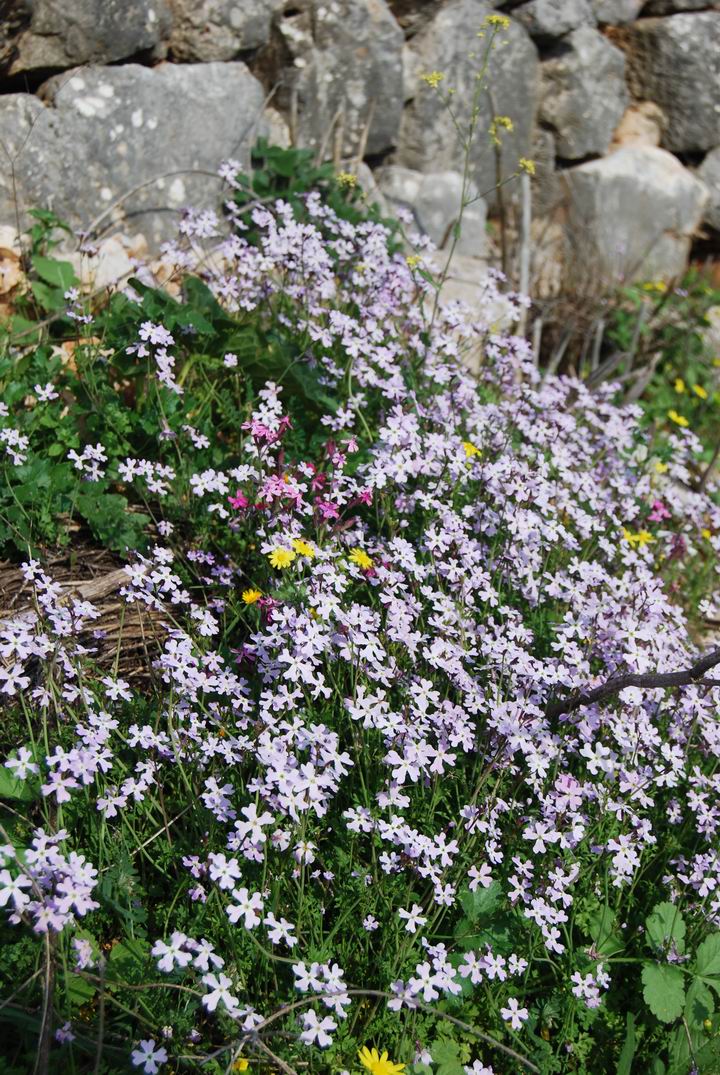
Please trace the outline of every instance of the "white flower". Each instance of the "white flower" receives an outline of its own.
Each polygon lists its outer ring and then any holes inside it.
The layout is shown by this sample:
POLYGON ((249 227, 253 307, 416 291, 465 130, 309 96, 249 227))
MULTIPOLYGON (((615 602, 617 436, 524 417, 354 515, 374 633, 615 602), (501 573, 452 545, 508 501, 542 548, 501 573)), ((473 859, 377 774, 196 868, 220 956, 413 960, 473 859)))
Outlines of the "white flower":
POLYGON ((157 1048, 154 1039, 147 1039, 139 1042, 138 1048, 132 1051, 131 1056, 132 1063, 136 1067, 142 1066, 146 1075, 153 1075, 158 1071, 161 1064, 167 1062, 168 1058, 168 1054, 164 1047, 157 1048))
POLYGON ((319 1020, 315 1010, 311 1009, 303 1015, 303 1024, 305 1028, 299 1037, 303 1043, 309 1045, 316 1043, 319 1047, 324 1048, 332 1044, 332 1038, 328 1032, 337 1029, 337 1023, 329 1016, 319 1020))

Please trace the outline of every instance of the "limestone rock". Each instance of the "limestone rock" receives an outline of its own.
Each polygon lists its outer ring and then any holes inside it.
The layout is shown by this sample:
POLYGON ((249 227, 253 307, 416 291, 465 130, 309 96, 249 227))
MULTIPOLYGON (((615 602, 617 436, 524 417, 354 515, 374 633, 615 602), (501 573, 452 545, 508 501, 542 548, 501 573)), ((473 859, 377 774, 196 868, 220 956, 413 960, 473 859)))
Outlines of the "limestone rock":
POLYGON ((720 145, 707 155, 696 172, 698 176, 708 189, 709 195, 709 200, 704 219, 713 228, 720 231, 720 145))
POLYGON ((174 20, 170 43, 173 58, 183 61, 201 62, 222 61, 236 59, 240 53, 260 48, 269 41, 272 17, 282 9, 284 0, 169 0, 174 20))
POLYGON ((624 114, 614 133, 611 149, 623 145, 646 145, 659 146, 661 141, 663 128, 666 121, 661 109, 653 102, 647 101, 630 105, 624 114))
POLYGON ((595 16, 598 22, 605 25, 620 25, 632 22, 636 19, 642 9, 644 0, 591 0, 595 16))
POLYGON ((699 13, 676 14, 665 18, 644 18, 622 31, 618 41, 626 52, 630 88, 635 98, 657 102, 667 117, 667 126, 663 135, 663 146, 674 152, 688 152, 711 149, 720 142, 720 11, 704 11, 699 13))
POLYGON ((9 70, 9 74, 57 68, 68 68, 87 63, 109 63, 160 48, 170 28, 171 16, 166 0, 29 0, 23 0, 23 6, 29 8, 30 14, 25 27, 14 41, 14 53, 9 70))
POLYGON ((402 66, 403 33, 384 0, 300 0, 290 13, 279 19, 277 24, 294 62, 289 91, 292 112, 297 112, 297 139, 303 146, 333 148, 339 143, 342 156, 354 156, 359 150, 369 154, 379 154, 391 148, 396 142, 403 102, 402 66), (363 136, 369 122, 369 130, 364 148, 363 136))
POLYGON ((602 154, 608 149, 615 127, 623 114, 629 100, 624 78, 625 60, 622 51, 611 44, 602 34, 590 27, 580 27, 565 38, 556 47, 551 57, 542 64, 542 99, 540 113, 541 120, 556 132, 557 153, 560 158, 576 160, 592 154, 602 154))
MULTIPOLYGON (((396 163, 425 172, 462 169, 463 154, 454 125, 443 103, 445 90, 454 89, 453 104, 461 129, 466 132, 482 60, 484 40, 476 40, 476 35, 492 8, 481 0, 451 0, 409 44, 414 60, 406 69, 422 73, 441 71, 446 77, 436 91, 417 78, 411 89, 411 99, 403 114, 396 163)), ((487 81, 493 95, 494 109, 486 92, 480 91, 477 131, 471 150, 473 178, 480 192, 490 191, 489 200, 496 182, 495 153, 488 136, 493 111, 511 118, 514 131, 503 135, 501 156, 503 177, 516 171, 518 158, 529 156, 538 96, 539 73, 537 51, 525 28, 512 19, 510 29, 499 36, 501 42, 490 58, 487 81)), ((507 197, 513 192, 506 187, 507 197)))
MULTIPOLYGON (((381 169, 376 176, 380 188, 392 211, 400 207, 408 209, 412 212, 419 230, 430 238, 434 244, 440 248, 450 245, 452 240, 450 232, 459 214, 462 192, 462 177, 458 172, 424 173, 393 165, 381 169)), ((483 257, 486 253, 487 243, 485 202, 478 198, 464 209, 460 236, 455 251, 462 256, 483 257)), ((477 191, 473 188, 468 192, 470 197, 477 197, 477 191)))
POLYGON ((512 14, 528 31, 532 37, 541 38, 559 37, 583 25, 594 26, 596 21, 590 0, 530 0, 513 9, 512 14))
MULTIPOLYGON (((215 208, 221 184, 212 175, 222 160, 232 157, 247 165, 250 147, 258 131, 264 91, 242 63, 165 65, 152 69, 136 65, 83 69, 50 79, 42 88, 45 105, 36 97, 24 94, 0 97, 0 137, 15 159, 16 186, 22 211, 35 206, 51 207, 74 227, 84 226, 123 199, 121 206, 107 214, 106 223, 121 223, 121 213, 133 228, 139 227, 153 244, 175 235, 182 207, 215 208)), ((0 222, 14 222, 13 186, 6 168, 0 174, 0 222)))
POLYGON ((599 278, 609 281, 676 277, 685 270, 692 236, 700 223, 708 196, 703 184, 666 150, 648 146, 624 146, 605 158, 585 163, 567 170, 562 176, 568 193, 569 232, 578 260, 586 265, 592 264, 599 278))

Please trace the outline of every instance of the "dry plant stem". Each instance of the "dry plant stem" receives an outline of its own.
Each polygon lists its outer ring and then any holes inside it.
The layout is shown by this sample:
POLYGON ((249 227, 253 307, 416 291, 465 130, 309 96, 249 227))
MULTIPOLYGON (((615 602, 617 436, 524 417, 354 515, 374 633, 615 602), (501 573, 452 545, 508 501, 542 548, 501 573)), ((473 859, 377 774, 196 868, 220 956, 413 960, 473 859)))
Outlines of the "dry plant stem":
POLYGON ((99 1075, 103 1052, 105 1013, 105 960, 102 956, 99 961, 99 971, 102 983, 99 990, 98 1027, 93 1075, 99 1075))
POLYGON ((707 466, 701 476, 698 484, 697 491, 701 493, 705 491, 710 475, 720 456, 720 440, 718 440, 712 456, 707 466))
MULTIPOLYGON (((519 290, 522 295, 529 295, 530 287, 531 237, 532 203, 532 191, 529 173, 524 172, 521 177, 521 200, 522 204, 521 221, 521 239, 519 259, 519 290)), ((518 323, 518 334, 524 337, 526 333, 528 307, 522 306, 518 323)))
POLYGON ((584 706, 594 704, 616 695, 628 687, 651 689, 679 687, 700 683, 710 686, 718 686, 719 680, 704 680, 705 673, 720 664, 720 648, 717 648, 686 669, 677 672, 637 674, 633 673, 611 678, 604 683, 588 691, 571 695, 566 698, 553 701, 546 706, 545 715, 551 718, 571 713, 584 706))
POLYGON ((52 1015, 55 980, 54 951, 54 939, 48 931, 45 935, 45 978, 43 994, 43 1005, 41 1025, 38 1041, 38 1046, 36 1060, 34 1068, 34 1075, 48 1075, 50 1059, 52 1024, 52 1015))

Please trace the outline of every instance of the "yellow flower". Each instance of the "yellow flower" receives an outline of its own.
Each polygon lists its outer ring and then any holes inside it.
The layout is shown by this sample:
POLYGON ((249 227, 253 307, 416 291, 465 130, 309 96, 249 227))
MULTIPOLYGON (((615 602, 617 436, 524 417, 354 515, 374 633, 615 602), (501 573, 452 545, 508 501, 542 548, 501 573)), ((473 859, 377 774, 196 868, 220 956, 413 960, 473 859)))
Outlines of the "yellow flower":
POLYGON ((463 446, 467 460, 468 459, 481 454, 481 450, 470 441, 464 441, 463 446))
POLYGON ((665 293, 667 290, 667 284, 662 281, 651 281, 643 284, 643 289, 650 292, 655 291, 659 293, 665 293))
POLYGON ((240 1058, 234 1062, 231 1069, 234 1072, 243 1072, 249 1070, 249 1063, 247 1059, 243 1058, 240 1058))
POLYGON ((255 603, 262 597, 262 592, 257 589, 250 588, 242 592, 242 599, 248 606, 255 603))
POLYGON ((636 533, 632 533, 628 528, 623 528, 623 538, 633 547, 642 547, 648 543, 652 543, 656 540, 648 530, 642 530, 636 533))
POLYGON ((536 163, 532 160, 524 157, 519 159, 518 164, 519 169, 531 176, 536 175, 536 163))
POLYGON ((395 1063, 389 1060, 387 1050, 380 1055, 376 1048, 370 1049, 366 1046, 358 1052, 358 1057, 362 1065, 373 1075, 401 1075, 405 1070, 405 1064, 401 1063, 395 1063))
POLYGON ((718 357, 713 360, 713 363, 714 367, 720 367, 720 357, 718 357))
POLYGON ((672 409, 668 411, 668 418, 673 422, 679 426, 684 428, 688 427, 689 423, 688 419, 681 415, 675 410, 672 409))
POLYGON ((420 263, 421 259, 419 255, 408 255, 406 258, 406 262, 408 266, 412 269, 417 267, 420 263))
POLYGON ((355 174, 342 171, 337 174, 336 179, 340 186, 350 189, 354 188, 357 184, 359 178, 355 174))
POLYGON ((510 25, 510 20, 507 16, 496 14, 490 14, 485 17, 484 22, 486 25, 496 27, 500 29, 509 29, 510 25))
POLYGON ((351 552, 349 556, 350 561, 358 566, 363 570, 367 570, 371 568, 373 564, 372 560, 363 549, 356 547, 351 552))
POLYGON ((707 540, 711 539, 712 535, 712 534, 711 530, 707 528, 703 528, 701 532, 701 536, 707 540))
POLYGON ((700 399, 705 400, 708 398, 708 394, 705 388, 698 384, 694 384, 693 387, 693 391, 700 399))
POLYGON ((683 393, 687 390, 684 382, 682 378, 678 377, 674 383, 674 390, 678 393, 683 393))
POLYGON ((438 88, 439 84, 443 81, 445 77, 444 73, 435 70, 429 73, 421 75, 421 80, 425 82, 429 86, 434 89, 438 88))
POLYGON ((507 116, 495 116, 493 119, 489 128, 489 134, 491 139, 496 145, 500 145, 500 130, 505 130, 511 133, 514 129, 513 119, 507 116))
POLYGON ((291 542, 293 548, 297 554, 311 558, 312 558, 316 555, 316 551, 312 545, 302 539, 293 539, 291 542))
POLYGON ((655 461, 655 471, 659 474, 665 474, 668 470, 668 464, 659 461, 655 461))
POLYGON ((272 550, 268 555, 271 566, 279 569, 283 569, 287 567, 296 559, 296 552, 280 547, 279 547, 272 550))

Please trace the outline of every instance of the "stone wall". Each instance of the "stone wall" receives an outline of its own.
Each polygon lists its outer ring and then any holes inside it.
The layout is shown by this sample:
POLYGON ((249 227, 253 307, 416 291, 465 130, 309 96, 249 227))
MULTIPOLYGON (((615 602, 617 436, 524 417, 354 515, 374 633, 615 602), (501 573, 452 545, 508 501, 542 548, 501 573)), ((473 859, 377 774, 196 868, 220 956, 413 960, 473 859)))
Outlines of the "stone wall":
MULTIPOLYGON (((0 175, 0 224, 15 224, 30 206, 49 206, 77 228, 142 230, 154 246, 175 232, 182 207, 215 205, 220 188, 216 167, 230 157, 246 165, 249 147, 259 134, 305 146, 350 166, 371 165, 379 192, 391 207, 405 206, 435 243, 444 241, 456 211, 463 157, 451 118, 441 102, 444 90, 453 89, 453 108, 461 127, 469 117, 483 45, 476 35, 493 5, 486 0, 0 0, 0 148, 5 159, 0 175), (431 70, 445 74, 438 91, 421 80, 431 70)), ((597 278, 676 276, 687 262, 692 238, 720 231, 720 6, 697 0, 505 0, 494 5, 510 17, 510 27, 490 59, 490 93, 480 94, 478 132, 471 153, 472 178, 479 196, 469 215, 461 255, 488 257, 486 213, 496 220, 502 209, 493 190, 498 173, 510 175, 521 156, 538 160, 532 199, 536 263, 549 255, 540 236, 553 235, 568 273, 581 263, 597 278), (499 159, 486 133, 495 112, 510 117, 514 129, 503 137, 499 159)), ((519 183, 502 189, 505 225, 512 233, 519 183)))

